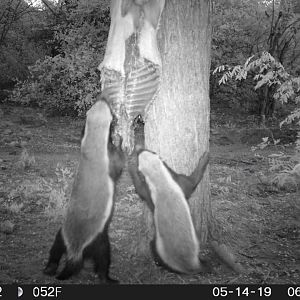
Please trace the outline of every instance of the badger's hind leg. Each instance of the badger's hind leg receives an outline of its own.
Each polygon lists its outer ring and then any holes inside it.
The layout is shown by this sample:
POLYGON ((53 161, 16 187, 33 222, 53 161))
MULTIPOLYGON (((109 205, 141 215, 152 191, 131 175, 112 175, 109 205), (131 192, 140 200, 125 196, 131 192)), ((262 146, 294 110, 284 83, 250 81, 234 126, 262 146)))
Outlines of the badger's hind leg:
POLYGON ((94 240, 85 250, 84 254, 92 260, 94 264, 94 271, 98 276, 100 283, 109 284, 114 284, 119 283, 119 281, 111 278, 109 275, 109 271, 111 260, 111 254, 110 243, 108 234, 108 230, 106 227, 103 232, 98 234, 94 240))
MULTIPOLYGON (((79 273, 83 266, 83 260, 81 256, 80 259, 76 260, 68 258, 67 259, 65 265, 63 269, 56 278, 56 279, 61 280, 65 280, 69 278, 73 275, 75 275, 79 273)), ((64 245, 64 252, 68 252, 67 251, 65 244, 64 245)), ((62 237, 61 230, 60 231, 60 237, 62 237)))
POLYGON ((83 266, 83 260, 82 258, 78 260, 68 259, 67 260, 64 268, 61 272, 56 278, 56 279, 61 280, 65 280, 70 278, 70 277, 79 273, 83 266))
POLYGON ((51 248, 50 252, 50 256, 47 264, 44 270, 43 269, 43 273, 50 276, 54 276, 56 273, 60 260, 62 256, 66 251, 66 247, 63 238, 62 233, 60 228, 56 235, 55 240, 51 248))

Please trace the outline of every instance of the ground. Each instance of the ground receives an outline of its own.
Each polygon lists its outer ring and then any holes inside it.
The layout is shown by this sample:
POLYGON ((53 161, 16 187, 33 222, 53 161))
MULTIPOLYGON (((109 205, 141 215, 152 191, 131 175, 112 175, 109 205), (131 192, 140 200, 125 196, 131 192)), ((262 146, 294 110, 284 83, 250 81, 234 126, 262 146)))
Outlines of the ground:
MULTIPOLYGON (((288 143, 295 139, 294 132, 276 130, 270 135, 268 130, 256 128, 252 121, 241 118, 240 123, 235 116, 226 118, 217 113, 212 116, 210 151, 211 198, 214 215, 225 237, 227 245, 235 255, 238 262, 247 270, 247 274, 236 274, 219 261, 213 252, 208 253, 208 261, 213 266, 210 273, 188 276, 173 274, 155 265, 150 257, 140 257, 137 252, 138 243, 136 230, 143 205, 135 193, 126 168, 121 178, 118 188, 116 205, 110 229, 112 248, 112 258, 111 275, 124 284, 181 284, 185 283, 202 284, 276 284, 299 284, 300 280, 300 197, 296 182, 292 181, 281 189, 269 181, 281 160, 275 158, 293 156, 294 146, 288 143), (262 145, 255 151, 251 151, 251 146, 256 146, 264 136, 285 139, 284 144, 266 147, 262 145), (280 156, 270 156, 275 153, 280 156)), ((55 235, 62 222, 63 213, 72 185, 72 181, 79 157, 80 145, 80 133, 84 120, 62 117, 45 117, 45 112, 28 108, 0 106, 0 283, 23 283, 59 284, 54 278, 43 275, 42 270, 48 258, 48 254, 55 235)), ((97 279, 93 274, 91 266, 88 262, 83 271, 66 283, 97 284, 97 279)))

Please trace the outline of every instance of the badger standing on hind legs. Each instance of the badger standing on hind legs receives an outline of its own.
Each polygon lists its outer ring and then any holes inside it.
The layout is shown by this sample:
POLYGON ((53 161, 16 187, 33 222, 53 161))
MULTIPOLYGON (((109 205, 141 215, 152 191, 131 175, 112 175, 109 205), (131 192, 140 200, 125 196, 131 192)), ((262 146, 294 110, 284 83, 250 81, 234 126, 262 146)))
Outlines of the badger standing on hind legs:
POLYGON ((199 257, 199 244, 187 200, 191 195, 202 178, 209 160, 207 151, 204 153, 192 174, 188 176, 174 172, 168 165, 161 160, 157 154, 147 150, 139 149, 136 153, 136 164, 130 168, 130 173, 137 193, 146 202, 153 213, 155 230, 155 239, 150 243, 154 258, 158 263, 168 269, 177 273, 191 274, 200 273, 203 269, 199 257))
POLYGON ((66 253, 66 264, 63 270, 56 278, 62 280, 67 279, 80 271, 86 258, 91 259, 94 264, 94 270, 102 283, 115 283, 119 281, 109 278, 110 256, 110 245, 108 233, 108 229, 112 213, 114 201, 115 184, 122 172, 124 165, 124 155, 121 149, 121 143, 116 147, 112 142, 111 136, 113 116, 109 106, 106 101, 105 96, 101 95, 99 100, 95 103, 87 113, 84 135, 81 142, 81 152, 80 161, 64 223, 57 233, 54 243, 50 251, 50 257, 44 273, 51 276, 55 275, 62 255, 66 253))

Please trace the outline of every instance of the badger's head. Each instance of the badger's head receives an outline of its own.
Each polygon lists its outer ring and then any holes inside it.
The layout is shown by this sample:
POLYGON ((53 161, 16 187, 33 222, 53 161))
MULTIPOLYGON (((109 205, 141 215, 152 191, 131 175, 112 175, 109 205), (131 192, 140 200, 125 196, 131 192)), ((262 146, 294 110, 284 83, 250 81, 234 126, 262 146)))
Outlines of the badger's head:
POLYGON ((81 143, 82 151, 88 155, 88 153, 93 152, 95 147, 99 150, 100 148, 104 150, 109 140, 110 131, 110 127, 112 122, 113 116, 110 108, 107 102, 101 99, 95 103, 88 111, 86 116, 86 120, 84 134, 81 143))
POLYGON ((107 102, 101 100, 99 101, 98 101, 88 110, 87 115, 87 122, 88 126, 105 127, 107 127, 111 123, 113 118, 112 115, 110 108, 107 102))
POLYGON ((139 171, 143 173, 143 175, 154 181, 161 175, 162 171, 162 169, 164 166, 162 162, 157 154, 147 150, 144 150, 139 154, 138 159, 138 165, 139 171))

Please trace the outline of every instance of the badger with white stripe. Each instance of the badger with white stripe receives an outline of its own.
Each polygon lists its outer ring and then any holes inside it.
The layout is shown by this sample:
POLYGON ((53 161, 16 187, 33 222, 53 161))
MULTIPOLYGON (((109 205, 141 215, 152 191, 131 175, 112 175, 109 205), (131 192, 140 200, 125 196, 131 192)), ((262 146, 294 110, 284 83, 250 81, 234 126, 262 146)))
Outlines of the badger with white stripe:
POLYGON ((199 161, 198 165, 192 174, 188 176, 176 173, 161 160, 157 154, 147 150, 138 150, 136 154, 137 163, 129 169, 130 171, 136 191, 141 198, 147 203, 153 213, 155 232, 155 237, 151 244, 152 251, 155 259, 159 264, 174 272, 188 274, 194 274, 202 271, 202 267, 199 258, 199 243, 187 201, 202 178, 208 163, 208 154, 206 151, 199 161))
POLYGON ((66 252, 66 266, 56 278, 62 280, 67 279, 81 270, 85 259, 91 259, 94 264, 94 270, 101 282, 108 283, 113 283, 117 281, 109 277, 110 257, 110 245, 108 233, 108 229, 112 213, 114 201, 115 184, 122 172, 124 165, 124 155, 121 149, 121 141, 117 148, 112 142, 111 135, 113 116, 109 106, 106 101, 105 96, 101 95, 99 100, 95 103, 87 113, 84 135, 81 142, 81 152, 80 161, 73 187, 69 205, 63 225, 57 234, 53 245, 50 251, 50 255, 48 263, 43 272, 48 275, 55 275, 62 255, 66 252))

